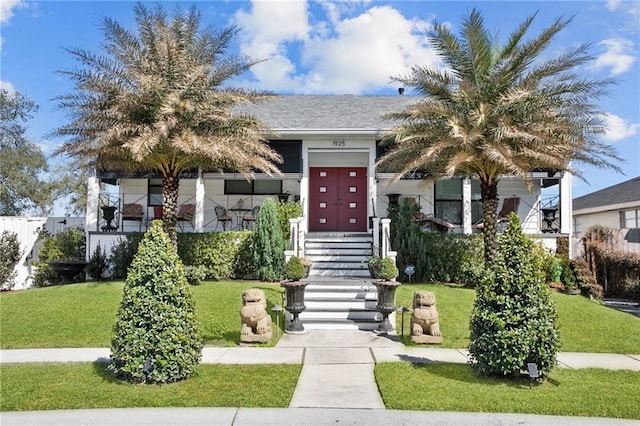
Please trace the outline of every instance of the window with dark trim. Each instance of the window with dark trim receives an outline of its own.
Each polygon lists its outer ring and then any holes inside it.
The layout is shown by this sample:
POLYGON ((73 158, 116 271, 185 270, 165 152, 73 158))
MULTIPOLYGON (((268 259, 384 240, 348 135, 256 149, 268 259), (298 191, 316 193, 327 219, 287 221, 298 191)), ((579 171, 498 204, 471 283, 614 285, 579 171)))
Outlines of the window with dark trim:
POLYGON ((162 178, 152 178, 148 180, 148 206, 163 206, 162 185, 162 178))
MULTIPOLYGON (((435 181, 435 216, 452 224, 461 225, 463 220, 463 204, 462 191, 463 179, 459 178, 453 179, 446 179, 435 181)), ((482 210, 480 184, 476 179, 471 179, 471 199, 472 223, 478 223, 482 218, 482 210)))
POLYGON ((255 180, 249 181, 243 179, 239 180, 225 180, 224 185, 224 195, 273 195, 282 193, 282 180, 275 180, 271 179, 265 180, 255 180))

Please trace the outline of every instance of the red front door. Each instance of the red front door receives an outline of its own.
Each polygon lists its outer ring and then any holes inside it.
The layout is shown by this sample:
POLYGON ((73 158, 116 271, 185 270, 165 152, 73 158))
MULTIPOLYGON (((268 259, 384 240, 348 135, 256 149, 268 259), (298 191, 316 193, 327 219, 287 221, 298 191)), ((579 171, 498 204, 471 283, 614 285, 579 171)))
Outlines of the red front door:
POLYGON ((366 167, 311 167, 309 185, 309 231, 349 231, 358 232, 367 230, 367 188, 366 167))

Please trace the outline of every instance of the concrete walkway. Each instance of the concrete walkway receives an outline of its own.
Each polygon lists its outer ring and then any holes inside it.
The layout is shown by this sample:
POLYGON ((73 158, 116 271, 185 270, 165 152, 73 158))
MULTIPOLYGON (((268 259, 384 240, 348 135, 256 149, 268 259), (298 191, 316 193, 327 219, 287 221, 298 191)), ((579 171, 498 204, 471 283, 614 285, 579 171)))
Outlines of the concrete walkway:
MULTIPOLYGON (((122 424, 150 425, 154 424, 189 424, 228 425, 277 424, 282 425, 347 423, 368 425, 411 424, 484 424, 557 424, 580 425, 603 424, 640 425, 640 422, 608 419, 506 414, 454 413, 434 413, 385 410, 373 373, 375 364, 382 362, 400 362, 423 363, 440 362, 469 363, 468 351, 461 349, 449 349, 430 347, 404 347, 395 335, 379 335, 368 331, 312 330, 304 334, 297 335, 285 334, 274 348, 228 347, 204 347, 202 364, 302 364, 303 366, 289 409, 208 408, 186 409, 177 408, 106 410, 70 410, 23 413, 0 413, 0 424, 89 424, 93 425, 122 424)), ((79 362, 108 361, 110 354, 109 348, 81 348, 77 349, 52 349, 0 350, 0 363, 49 362, 79 362)), ((615 354, 559 353, 557 357, 559 368, 588 368, 592 367, 640 371, 640 354, 615 354)))

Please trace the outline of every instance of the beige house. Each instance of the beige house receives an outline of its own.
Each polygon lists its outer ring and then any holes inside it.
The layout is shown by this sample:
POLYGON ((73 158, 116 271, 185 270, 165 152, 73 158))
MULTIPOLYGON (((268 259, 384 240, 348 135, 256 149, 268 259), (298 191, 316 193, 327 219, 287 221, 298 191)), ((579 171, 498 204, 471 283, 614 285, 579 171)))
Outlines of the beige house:
POLYGON ((573 199, 573 235, 574 255, 582 253, 581 239, 588 228, 595 225, 599 225, 618 230, 616 247, 622 250, 640 252, 640 177, 636 177, 629 180, 577 198, 573 199))

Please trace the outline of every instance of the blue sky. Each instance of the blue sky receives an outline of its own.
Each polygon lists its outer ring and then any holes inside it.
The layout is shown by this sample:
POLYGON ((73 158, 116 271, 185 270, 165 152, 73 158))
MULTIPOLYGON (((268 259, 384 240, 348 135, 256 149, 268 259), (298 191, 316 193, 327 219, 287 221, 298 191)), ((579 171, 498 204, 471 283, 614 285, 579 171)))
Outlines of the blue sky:
MULTIPOLYGON (((640 2, 619 0, 597 1, 488 1, 285 1, 204 1, 162 2, 170 10, 179 2, 186 8, 195 3, 202 13, 204 23, 220 28, 235 24, 243 28, 235 45, 236 52, 267 60, 232 83, 245 87, 265 89, 278 93, 350 94, 396 94, 396 85, 390 82, 390 77, 405 74, 412 65, 438 65, 438 59, 426 39, 426 33, 434 19, 451 25, 455 30, 464 16, 474 7, 482 12, 486 25, 502 40, 529 15, 538 12, 531 34, 537 34, 560 16, 575 17, 571 25, 560 33, 546 55, 551 56, 579 43, 592 42, 593 63, 583 66, 580 72, 595 78, 614 77, 619 81, 599 104, 606 114, 608 131, 603 140, 614 146, 626 161, 621 166, 626 176, 607 170, 581 166, 588 183, 574 179, 573 196, 580 196, 640 175, 640 69, 638 59, 640 43, 640 2)), ((0 5, 0 86, 22 92, 41 106, 29 124, 29 136, 48 153, 62 141, 45 139, 45 135, 65 121, 65 116, 55 108, 53 98, 71 90, 71 83, 56 71, 76 66, 64 48, 76 47, 99 52, 102 36, 99 26, 103 17, 110 17, 130 28, 134 29, 133 1, 43 1, 1 0, 0 5)))

